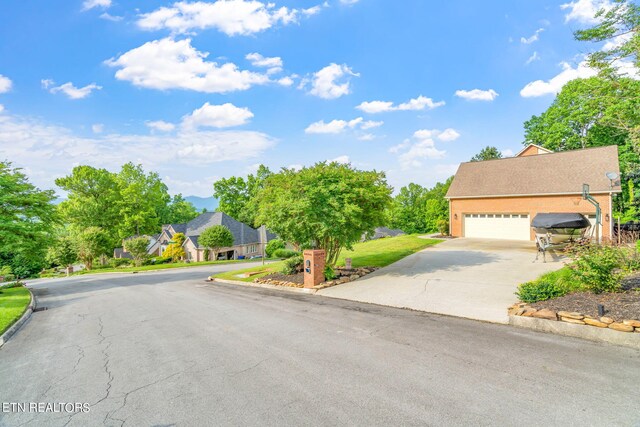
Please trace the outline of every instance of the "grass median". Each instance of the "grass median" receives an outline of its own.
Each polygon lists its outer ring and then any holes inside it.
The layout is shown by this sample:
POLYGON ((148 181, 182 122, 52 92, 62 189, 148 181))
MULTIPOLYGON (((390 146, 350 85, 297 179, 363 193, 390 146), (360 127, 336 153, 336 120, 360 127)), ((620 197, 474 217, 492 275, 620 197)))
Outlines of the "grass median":
MULTIPOLYGON (((441 242, 442 240, 420 238, 416 235, 405 235, 397 237, 379 239, 355 244, 353 250, 348 250, 342 251, 337 266, 343 266, 345 258, 352 258, 352 267, 384 267, 400 260, 400 259, 441 242)), ((265 265, 217 274, 212 277, 227 280, 234 280, 247 282, 251 282, 255 279, 272 273, 279 272, 283 266, 283 260, 265 265), (242 275, 247 275, 247 277, 242 277, 242 275)))
POLYGON ((15 287, 0 287, 0 335, 2 334, 18 320, 26 310, 30 302, 30 294, 27 288, 22 286, 15 287))

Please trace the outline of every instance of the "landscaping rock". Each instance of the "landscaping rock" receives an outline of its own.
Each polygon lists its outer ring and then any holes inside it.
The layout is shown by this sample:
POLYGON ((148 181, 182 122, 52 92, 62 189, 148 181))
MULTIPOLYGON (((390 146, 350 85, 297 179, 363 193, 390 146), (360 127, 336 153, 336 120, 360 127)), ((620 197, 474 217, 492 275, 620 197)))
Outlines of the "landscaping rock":
POLYGON ((600 317, 600 321, 607 324, 607 325, 610 324, 614 323, 614 320, 612 318, 606 317, 600 317))
POLYGON ((354 274, 349 277, 351 281, 352 280, 353 281, 354 280, 356 280, 361 277, 357 274, 354 274))
MULTIPOLYGON (((575 324, 585 325, 585 323, 583 320, 567 317, 561 317, 560 319, 565 322, 575 324)), ((559 312, 558 314, 560 314, 559 312)))
POLYGON ((640 321, 636 320, 624 320, 622 323, 626 325, 632 326, 636 328, 640 327, 640 321))
POLYGON ((538 311, 534 313, 533 313, 532 317, 540 318, 550 320, 557 320, 557 316, 555 312, 551 310, 547 309, 542 309, 538 311))
POLYGON ((585 324, 602 328, 607 328, 609 324, 608 324, 592 318, 588 318, 586 316, 583 320, 585 324))
POLYGON ((559 310, 558 315, 564 318, 568 318, 577 320, 581 320, 584 319, 584 315, 580 314, 582 313, 572 312, 560 311, 559 310))
POLYGON ((622 323, 615 322, 608 325, 609 328, 617 331, 626 332, 632 332, 634 331, 634 327, 627 325, 626 325, 622 323))
POLYGON ((527 317, 532 317, 534 313, 536 313, 537 310, 530 307, 526 307, 524 313, 523 311, 522 316, 527 317))

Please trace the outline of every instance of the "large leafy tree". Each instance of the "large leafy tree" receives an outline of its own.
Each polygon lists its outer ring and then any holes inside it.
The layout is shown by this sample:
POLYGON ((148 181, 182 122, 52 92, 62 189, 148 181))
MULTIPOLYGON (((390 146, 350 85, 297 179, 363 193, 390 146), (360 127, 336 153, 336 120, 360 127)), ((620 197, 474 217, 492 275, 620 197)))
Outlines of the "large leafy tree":
POLYGON ((425 209, 427 201, 427 197, 428 189, 419 185, 411 182, 409 185, 401 188, 399 192, 394 198, 392 206, 390 210, 390 225, 394 228, 402 229, 405 233, 422 233, 427 231, 425 209))
POLYGON ((161 224, 168 224, 185 223, 197 217, 199 213, 193 204, 183 198, 182 194, 177 194, 172 198, 170 203, 161 211, 160 218, 161 224))
POLYGON ((30 275, 38 271, 44 265, 43 261, 50 233, 57 220, 55 208, 52 202, 55 197, 53 191, 39 189, 29 182, 26 176, 20 169, 12 167, 11 163, 4 161, 0 161, 0 264, 11 265, 14 273, 22 277, 30 275))
POLYGON ((198 238, 198 244, 210 249, 213 253, 213 260, 217 260, 218 251, 222 248, 232 246, 234 242, 234 238, 232 233, 226 226, 220 225, 214 225, 204 230, 198 238))
POLYGON ((326 251, 326 265, 335 266, 342 248, 349 248, 365 234, 385 223, 385 211, 391 202, 391 188, 387 183, 383 172, 358 170, 349 165, 334 163, 317 163, 316 165, 298 171, 287 169, 268 177, 256 197, 257 215, 257 222, 265 225, 284 240, 301 245, 309 245, 326 251))
POLYGON ((77 245, 73 238, 69 235, 60 235, 54 240, 52 245, 48 248, 47 255, 47 259, 51 264, 61 266, 67 268, 67 276, 69 273, 69 268, 78 258, 78 254, 77 245))
POLYGON ((140 266, 144 260, 147 256, 147 250, 149 243, 149 238, 143 236, 130 238, 124 241, 124 248, 127 252, 131 254, 137 267, 140 266))
POLYGON ((84 263, 87 270, 91 270, 93 266, 93 261, 103 255, 109 254, 111 249, 108 233, 99 227, 88 227, 78 231, 74 235, 79 260, 80 259, 84 263))
POLYGON ((429 190, 426 196, 427 199, 425 207, 425 225, 427 231, 435 231, 441 228, 442 221, 448 222, 449 218, 449 202, 445 197, 453 179, 452 176, 443 183, 437 183, 433 188, 429 190))
POLYGON ((219 205, 218 210, 228 215, 237 220, 253 226, 260 225, 256 223, 256 215, 257 207, 255 203, 255 197, 264 185, 265 180, 273 173, 265 166, 261 164, 255 174, 249 174, 246 179, 239 177, 222 178, 214 183, 214 195, 219 201, 219 205))
POLYGON ((474 155, 471 159, 472 162, 489 160, 502 158, 502 154, 498 148, 491 146, 487 146, 481 150, 478 154, 474 155))

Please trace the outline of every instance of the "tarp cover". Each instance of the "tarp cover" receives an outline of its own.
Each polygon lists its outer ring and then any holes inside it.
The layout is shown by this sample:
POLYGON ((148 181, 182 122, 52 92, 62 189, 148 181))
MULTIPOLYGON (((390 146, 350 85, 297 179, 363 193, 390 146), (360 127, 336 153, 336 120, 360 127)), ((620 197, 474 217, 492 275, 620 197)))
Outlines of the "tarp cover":
POLYGON ((577 213, 538 213, 533 220, 531 226, 537 228, 571 228, 580 229, 590 227, 590 222, 584 215, 577 213))

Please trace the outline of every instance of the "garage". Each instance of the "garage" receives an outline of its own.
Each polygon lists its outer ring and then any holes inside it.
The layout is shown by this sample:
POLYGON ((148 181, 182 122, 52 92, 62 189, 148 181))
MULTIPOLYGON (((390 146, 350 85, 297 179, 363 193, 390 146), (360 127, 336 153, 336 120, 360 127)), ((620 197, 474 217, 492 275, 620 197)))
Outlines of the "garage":
POLYGON ((463 232, 465 237, 482 238, 491 238, 530 241, 530 219, 528 214, 513 214, 509 213, 491 214, 464 214, 463 232))

